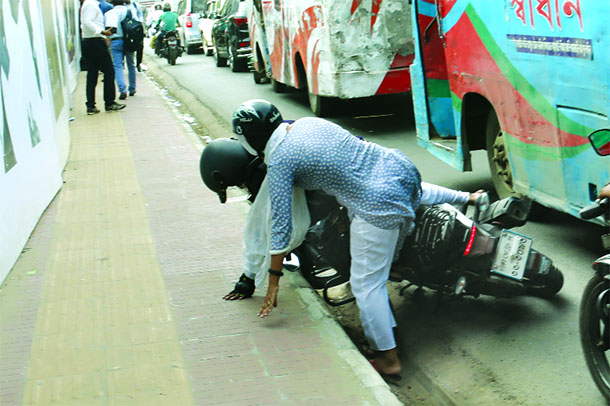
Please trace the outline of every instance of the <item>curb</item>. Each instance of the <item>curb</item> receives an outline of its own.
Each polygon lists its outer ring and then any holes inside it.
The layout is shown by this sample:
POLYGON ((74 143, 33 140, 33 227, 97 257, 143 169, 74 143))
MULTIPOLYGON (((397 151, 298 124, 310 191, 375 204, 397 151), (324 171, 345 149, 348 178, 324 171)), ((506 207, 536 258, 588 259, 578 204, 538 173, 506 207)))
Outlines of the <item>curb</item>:
MULTIPOLYGON (((233 133, 230 124, 225 119, 217 114, 202 100, 187 89, 183 87, 170 75, 157 68, 155 62, 147 64, 149 69, 143 73, 150 80, 159 88, 161 88, 160 83, 164 83, 164 87, 171 96, 180 101, 182 107, 196 119, 196 124, 189 125, 197 132, 202 133, 213 139, 231 137, 233 133)), ((145 54, 144 59, 150 59, 149 55, 145 54)), ((177 108, 171 106, 175 113, 177 108)), ((197 138, 202 139, 201 134, 197 138)))
POLYGON ((328 338, 335 346, 339 354, 348 364, 363 387, 368 389, 379 405, 386 406, 403 405, 392 391, 388 385, 360 352, 349 337, 328 310, 321 297, 312 289, 304 278, 297 272, 289 272, 288 278, 291 288, 297 291, 302 302, 307 309, 311 319, 315 320, 321 335, 328 338))

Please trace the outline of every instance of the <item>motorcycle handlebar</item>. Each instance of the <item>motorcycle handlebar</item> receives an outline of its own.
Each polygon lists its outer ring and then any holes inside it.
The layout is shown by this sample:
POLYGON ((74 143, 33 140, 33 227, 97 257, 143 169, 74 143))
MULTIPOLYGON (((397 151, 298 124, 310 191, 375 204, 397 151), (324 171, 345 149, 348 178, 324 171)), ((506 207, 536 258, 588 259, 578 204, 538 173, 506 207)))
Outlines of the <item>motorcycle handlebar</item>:
POLYGON ((583 208, 579 213, 580 217, 585 220, 592 219, 601 215, 608 211, 609 202, 608 198, 604 198, 589 205, 583 208))

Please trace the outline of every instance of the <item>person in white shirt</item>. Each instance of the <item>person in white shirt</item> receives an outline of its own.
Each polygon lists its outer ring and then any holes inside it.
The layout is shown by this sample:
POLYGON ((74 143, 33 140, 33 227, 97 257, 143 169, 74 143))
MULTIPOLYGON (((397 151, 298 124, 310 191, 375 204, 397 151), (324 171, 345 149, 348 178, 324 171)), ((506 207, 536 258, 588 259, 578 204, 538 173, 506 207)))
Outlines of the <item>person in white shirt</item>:
POLYGON ((161 4, 155 4, 154 9, 149 12, 147 18, 146 24, 148 29, 153 28, 156 24, 159 19, 159 18, 163 13, 162 9, 161 4))
POLYGON ((125 0, 113 0, 114 8, 105 14, 106 21, 106 25, 112 28, 114 32, 110 38, 111 42, 110 47, 113 63, 116 82, 120 93, 119 99, 123 100, 127 98, 127 90, 129 90, 129 95, 134 96, 136 92, 136 71, 134 59, 134 52, 124 49, 124 34, 121 24, 131 10, 125 3, 125 0), (129 85, 127 87, 123 70, 123 61, 125 60, 128 72, 128 79, 129 85))
MULTIPOLYGON (((144 32, 146 32, 146 27, 144 24, 144 15, 143 10, 140 4, 135 0, 126 0, 126 7, 132 11, 132 15, 134 19, 142 24, 144 32)), ((142 41, 139 46, 136 52, 136 67, 138 72, 142 72, 141 65, 143 57, 143 51, 144 41, 142 41)))
POLYGON ((99 70, 104 74, 104 102, 106 111, 117 111, 122 109, 126 106, 115 102, 116 92, 114 82, 114 71, 111 58, 108 49, 105 38, 112 34, 111 30, 105 28, 103 15, 98 0, 85 0, 81 8, 82 50, 82 54, 86 61, 87 70, 86 93, 86 97, 87 115, 98 114, 100 110, 96 108, 95 93, 99 70))

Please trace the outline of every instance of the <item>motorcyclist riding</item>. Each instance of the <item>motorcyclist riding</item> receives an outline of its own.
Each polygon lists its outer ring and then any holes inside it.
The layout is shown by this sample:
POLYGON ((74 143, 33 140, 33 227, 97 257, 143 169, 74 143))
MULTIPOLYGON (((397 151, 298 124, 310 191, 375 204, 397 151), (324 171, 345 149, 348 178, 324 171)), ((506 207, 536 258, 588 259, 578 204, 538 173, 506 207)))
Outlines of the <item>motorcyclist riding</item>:
POLYGON ((159 18, 155 27, 158 31, 159 27, 162 27, 156 38, 156 48, 159 52, 163 46, 163 40, 166 34, 171 31, 175 31, 180 25, 179 20, 177 14, 171 11, 171 6, 168 2, 163 5, 163 14, 159 18))
MULTIPOLYGON (((472 193, 460 192, 421 182, 419 171, 401 152, 362 140, 334 123, 318 118, 303 118, 293 122, 285 122, 276 106, 264 100, 249 100, 237 107, 232 116, 233 131, 242 146, 252 155, 261 157, 267 166, 268 193, 258 193, 255 204, 262 198, 269 206, 270 222, 269 247, 268 289, 258 316, 265 317, 276 307, 284 258, 295 242, 294 235, 301 232, 294 227, 295 200, 303 190, 321 190, 335 197, 347 209, 351 219, 350 234, 350 249, 351 255, 350 284, 358 306, 365 335, 377 355, 371 362, 381 374, 397 374, 401 370, 393 332, 396 322, 390 308, 386 284, 396 250, 412 229, 416 210, 420 203, 473 203, 482 191, 472 193)), ((248 169, 245 156, 234 160, 239 168, 237 172, 214 166, 222 161, 226 163, 232 160, 214 157, 220 149, 213 147, 215 140, 205 148, 201 158, 201 171, 204 182, 224 200, 227 186, 235 185, 243 187, 245 176, 235 175, 248 169)), ((254 275, 244 273, 233 291, 224 297, 228 300, 242 299, 251 296, 254 290, 254 275)), ((237 148, 233 146, 231 156, 238 156, 237 148)), ((244 240, 246 252, 247 257, 248 243, 244 240)))
POLYGON ((151 36, 154 35, 154 29, 160 17, 163 13, 161 4, 155 4, 154 9, 149 12, 147 16, 146 21, 147 36, 151 36))

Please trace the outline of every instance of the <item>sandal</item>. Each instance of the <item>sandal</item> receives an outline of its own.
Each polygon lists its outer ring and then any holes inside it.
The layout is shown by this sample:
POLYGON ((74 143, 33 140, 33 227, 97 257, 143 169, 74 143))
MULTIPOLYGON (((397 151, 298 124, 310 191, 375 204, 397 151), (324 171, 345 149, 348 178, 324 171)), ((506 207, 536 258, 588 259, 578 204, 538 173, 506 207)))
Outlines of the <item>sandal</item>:
POLYGON ((244 273, 240 277, 233 290, 223 297, 223 299, 228 300, 240 300, 248 298, 252 296, 255 290, 255 284, 254 279, 249 278, 244 273))

